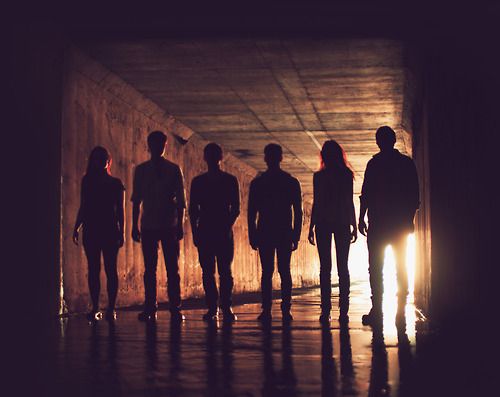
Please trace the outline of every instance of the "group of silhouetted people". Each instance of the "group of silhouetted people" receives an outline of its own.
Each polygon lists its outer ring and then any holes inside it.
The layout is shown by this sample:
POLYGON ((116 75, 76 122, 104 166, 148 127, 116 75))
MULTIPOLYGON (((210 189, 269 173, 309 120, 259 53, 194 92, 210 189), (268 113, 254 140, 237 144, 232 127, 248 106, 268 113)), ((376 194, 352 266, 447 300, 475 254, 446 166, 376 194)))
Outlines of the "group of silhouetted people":
MULTIPOLYGON (((407 236, 413 229, 413 219, 419 204, 419 190, 417 174, 413 160, 394 149, 396 134, 389 126, 377 129, 376 140, 380 150, 367 164, 362 190, 360 217, 357 225, 353 196, 354 173, 341 146, 334 140, 326 141, 321 150, 321 168, 313 177, 314 197, 308 239, 311 244, 317 244, 320 261, 321 308, 320 322, 330 322, 331 299, 332 235, 335 243, 339 288, 340 322, 348 322, 350 279, 348 265, 349 247, 357 238, 357 230, 367 237, 372 307, 369 313, 363 316, 363 323, 372 325, 381 320, 383 287, 382 274, 385 247, 391 243, 395 253, 400 301, 406 301, 408 286, 404 256, 407 236), (364 222, 368 212, 369 228, 364 222)), ((161 244, 167 273, 169 306, 172 320, 182 321, 179 267, 179 241, 184 237, 183 222, 186 205, 182 172, 179 166, 164 158, 167 136, 160 130, 149 134, 147 141, 151 159, 135 167, 131 200, 133 204, 132 240, 141 244, 144 260, 144 282, 145 298, 143 311, 138 315, 141 321, 155 320, 157 310, 156 277, 159 245, 161 244)), ((298 248, 303 222, 302 195, 299 181, 279 167, 283 157, 281 145, 269 144, 263 149, 267 169, 251 182, 248 200, 248 233, 250 246, 259 252, 262 269, 261 281, 262 311, 258 318, 261 322, 271 320, 272 282, 276 259, 281 282, 281 308, 283 321, 291 321, 292 279, 290 269, 292 252, 298 248)), ((231 268, 234 255, 234 242, 232 228, 240 213, 240 194, 237 177, 221 170, 222 148, 213 142, 204 147, 204 158, 209 169, 192 180, 188 212, 195 246, 198 250, 208 311, 202 316, 205 321, 217 319, 220 309, 225 321, 237 320, 232 308, 233 278, 231 268), (220 278, 220 287, 217 291, 215 276, 216 267, 220 278)), ((104 315, 110 322, 116 318, 115 304, 118 289, 117 258, 119 249, 124 243, 124 186, 120 180, 110 175, 111 158, 107 150, 99 146, 93 149, 89 157, 87 171, 81 183, 81 200, 73 235, 74 242, 79 243, 79 228, 83 226, 83 244, 88 262, 88 281, 92 305, 88 318, 92 321, 103 318, 99 308, 101 254, 103 258, 107 281, 108 307, 104 315)))

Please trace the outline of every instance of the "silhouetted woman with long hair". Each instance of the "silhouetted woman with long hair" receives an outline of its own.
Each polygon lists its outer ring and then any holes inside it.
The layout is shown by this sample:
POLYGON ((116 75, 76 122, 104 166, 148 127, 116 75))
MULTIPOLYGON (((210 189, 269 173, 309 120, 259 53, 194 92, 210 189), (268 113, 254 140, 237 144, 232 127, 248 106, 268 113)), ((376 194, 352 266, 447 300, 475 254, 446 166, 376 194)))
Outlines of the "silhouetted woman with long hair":
POLYGON ((321 309, 320 322, 330 322, 331 301, 332 233, 335 241, 337 269, 339 278, 340 299, 339 301, 340 311, 339 321, 348 321, 348 316, 350 281, 348 262, 350 243, 357 240, 356 219, 353 198, 353 183, 354 175, 347 161, 345 153, 341 146, 334 140, 329 140, 324 143, 321 152, 321 169, 314 173, 313 180, 314 199, 313 203, 308 241, 314 245, 316 239, 320 261, 321 309))
POLYGON ((91 151, 88 161, 87 171, 82 180, 80 206, 74 227, 73 238, 74 243, 78 246, 79 230, 83 225, 83 244, 88 263, 88 283, 92 304, 92 309, 87 316, 90 321, 98 320, 103 317, 99 309, 101 255, 102 253, 107 281, 108 307, 105 314, 105 318, 110 321, 116 319, 115 305, 118 288, 117 259, 119 249, 124 243, 124 187, 120 179, 110 176, 111 157, 105 148, 98 146, 91 151))

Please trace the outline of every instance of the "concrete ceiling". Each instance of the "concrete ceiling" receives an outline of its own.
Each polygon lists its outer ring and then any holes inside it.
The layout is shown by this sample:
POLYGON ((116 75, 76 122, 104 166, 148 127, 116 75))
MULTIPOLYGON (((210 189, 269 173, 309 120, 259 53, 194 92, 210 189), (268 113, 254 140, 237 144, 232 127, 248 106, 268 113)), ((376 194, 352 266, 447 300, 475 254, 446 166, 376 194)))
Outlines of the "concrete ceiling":
POLYGON ((375 129, 382 125, 391 125, 398 133, 398 149, 406 152, 401 129, 404 80, 402 45, 393 40, 331 39, 320 40, 210 39, 193 40, 147 40, 120 42, 100 42, 86 45, 86 51, 165 110, 206 139, 217 143, 258 170, 264 170, 263 149, 266 144, 272 142, 280 143, 284 150, 283 168, 299 178, 306 196, 312 195, 312 172, 319 168, 319 148, 326 139, 335 139, 343 146, 356 173, 355 192, 359 193, 366 163, 377 150, 374 138, 375 129))

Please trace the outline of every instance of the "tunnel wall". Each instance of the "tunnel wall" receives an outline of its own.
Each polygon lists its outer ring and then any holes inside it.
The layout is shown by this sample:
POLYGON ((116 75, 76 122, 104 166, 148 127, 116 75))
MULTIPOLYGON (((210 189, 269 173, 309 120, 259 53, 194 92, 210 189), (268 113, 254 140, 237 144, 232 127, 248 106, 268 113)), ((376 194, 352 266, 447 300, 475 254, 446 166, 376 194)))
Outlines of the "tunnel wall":
MULTIPOLYGON (((206 142, 187 127, 174 119, 115 75, 77 49, 71 47, 66 53, 63 99, 62 144, 62 182, 61 235, 64 296, 65 305, 70 312, 86 310, 89 301, 87 283, 87 264, 82 246, 75 247, 71 239, 74 222, 79 204, 80 182, 85 170, 88 153, 97 144, 107 148, 112 156, 112 174, 121 179, 126 188, 126 224, 125 229, 126 241, 118 256, 119 281, 118 306, 140 304, 143 300, 143 260, 140 246, 130 239, 132 208, 130 199, 134 166, 148 159, 146 139, 149 132, 156 129, 164 130, 168 136, 166 157, 179 165, 184 173, 187 198, 192 178, 205 170, 202 152, 206 142)), ((238 177, 240 185, 241 214, 234 227, 235 241, 235 259, 233 263, 234 289, 235 293, 257 291, 260 287, 260 265, 257 254, 248 244, 246 220, 248 191, 251 180, 257 175, 257 171, 231 155, 225 155, 222 168, 238 177)), ((201 272, 188 221, 186 216, 180 259, 181 291, 183 298, 198 297, 203 295, 201 272)), ((299 248, 292 256, 292 273, 294 288, 315 285, 319 283, 319 264, 315 248, 306 243, 307 229, 305 226, 299 248)), ((160 302, 166 299, 166 274, 162 258, 158 267, 158 298, 160 302)), ((105 277, 101 273, 101 307, 106 305, 105 277)), ((305 203, 305 225, 309 223, 310 205, 305 203)), ((279 281, 275 273, 274 286, 279 289, 279 281)))

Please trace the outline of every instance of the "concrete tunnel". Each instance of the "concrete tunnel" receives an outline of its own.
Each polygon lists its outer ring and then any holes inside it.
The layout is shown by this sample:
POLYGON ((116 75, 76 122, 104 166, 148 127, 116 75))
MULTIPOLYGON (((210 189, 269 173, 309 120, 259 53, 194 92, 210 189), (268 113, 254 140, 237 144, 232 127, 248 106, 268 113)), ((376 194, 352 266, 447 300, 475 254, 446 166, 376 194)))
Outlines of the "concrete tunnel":
MULTIPOLYGON (((235 226, 235 260, 233 265, 236 293, 257 292, 260 287, 260 266, 257 255, 248 244, 246 221, 246 204, 250 180, 264 169, 263 147, 272 142, 280 144, 284 151, 283 168, 301 181, 305 213, 304 230, 299 249, 293 256, 292 275, 295 288, 319 285, 319 262, 316 249, 307 243, 307 229, 312 199, 312 174, 319 168, 319 150, 326 139, 336 139, 344 148, 355 173, 354 200, 359 214, 359 197, 366 162, 378 151, 374 137, 375 130, 382 125, 391 125, 397 132, 397 149, 411 156, 413 149, 411 127, 404 124, 405 89, 409 77, 402 43, 395 40, 346 39, 342 40, 197 39, 193 40, 147 40, 90 42, 72 46, 65 54, 62 131, 61 284, 61 311, 80 312, 87 309, 86 261, 83 250, 74 246, 71 240, 72 229, 79 202, 80 181, 85 169, 88 154, 95 145, 103 145, 112 153, 112 173, 123 181, 127 189, 126 216, 126 243, 119 256, 119 306, 139 305, 143 298, 141 247, 130 239, 131 212, 130 197, 134 166, 147 159, 146 136, 151 130, 160 129, 169 134, 167 157, 180 164, 184 174, 187 195, 192 178, 206 169, 201 153, 205 144, 211 141, 219 143, 225 150, 224 168, 239 178, 243 211, 235 226)), ((200 267, 186 218, 180 265, 182 298, 203 297, 200 267)), ((366 241, 362 237, 351 251, 350 267, 354 278, 366 279, 367 268, 366 241)), ((419 263, 419 286, 429 284, 429 270, 424 256, 419 263)), ((166 300, 166 277, 164 265, 159 265, 159 300, 166 300)))
MULTIPOLYGON (((143 302, 143 261, 140 246, 130 240, 132 173, 135 165, 147 159, 146 135, 155 128, 169 134, 167 157, 182 167, 187 194, 193 177, 206 169, 201 152, 208 141, 218 142, 225 150, 224 169, 238 176, 243 209, 234 229, 236 243, 233 267, 236 294, 254 293, 259 290, 260 261, 248 243, 245 214, 249 183, 264 168, 263 149, 267 143, 278 142, 284 149, 283 168, 299 178, 303 189, 304 233, 291 262, 294 289, 319 285, 318 251, 305 240, 312 199, 312 173, 319 168, 319 148, 326 139, 335 139, 343 146, 356 173, 354 199, 359 214, 359 194, 367 161, 377 150, 374 137, 377 126, 390 125, 397 133, 397 148, 414 159, 419 175, 421 205, 416 217, 414 305, 429 320, 411 324, 410 362, 403 360, 396 333, 387 333, 387 355, 382 361, 370 342, 376 333, 359 322, 367 301, 356 301, 349 332, 359 393, 374 391, 381 374, 383 394, 389 381, 393 395, 478 395, 479 375, 496 379, 495 365, 479 366, 478 355, 491 349, 478 345, 495 339, 488 321, 494 320, 497 300, 495 210, 496 137, 500 128, 498 113, 499 75, 497 5, 483 12, 477 7, 420 6, 369 4, 360 12, 350 5, 268 6, 267 12, 221 12, 211 8, 165 13, 150 22, 151 10, 113 9, 109 17, 102 9, 96 22, 83 14, 81 23, 68 16, 53 25, 23 23, 13 34, 13 79, 9 80, 15 122, 11 130, 24 139, 34 135, 32 161, 15 161, 16 169, 28 166, 20 180, 30 191, 15 196, 22 204, 21 214, 32 208, 37 216, 19 224, 21 237, 36 222, 33 249, 23 240, 18 252, 29 258, 25 266, 5 266, 21 270, 23 285, 7 282, 15 290, 12 294, 26 325, 10 327, 23 343, 8 343, 21 370, 17 386, 39 387, 24 380, 30 364, 54 392, 105 395, 117 385, 93 377, 95 367, 110 373, 131 393, 164 392, 176 382, 165 381, 164 372, 151 370, 153 364, 169 365, 197 349, 197 366, 183 366, 183 384, 196 395, 209 389, 212 371, 210 354, 215 352, 196 309, 182 332, 182 343, 166 325, 168 316, 161 316, 157 340, 138 321, 133 308, 143 302), (85 253, 71 243, 71 232, 79 199, 80 182, 90 150, 97 144, 107 147, 113 158, 112 173, 124 182, 126 190, 126 242, 119 255, 119 319, 116 338, 104 326, 95 334, 79 314, 87 309, 88 299, 85 253), (400 389, 404 375, 411 375, 412 394, 400 389), (490 315, 480 318, 479 307, 490 315)), ((318 297, 297 294, 297 314, 293 332, 293 354, 287 355, 285 331, 277 323, 271 333, 284 344, 282 349, 260 343, 266 339, 254 318, 257 303, 242 311, 243 321, 237 322, 228 355, 221 347, 221 357, 232 357, 240 370, 239 391, 259 393, 269 356, 278 356, 296 370, 301 390, 318 394, 330 385, 318 376, 342 363, 342 329, 334 322, 325 340, 317 320, 318 297)), ((182 299, 203 297, 201 271, 187 220, 180 261, 182 299)), ((352 248, 349 266, 354 281, 367 282, 366 240, 361 236, 352 248)), ((165 268, 159 259, 158 299, 166 301, 165 268)), ((340 388, 343 376, 330 383, 340 388)), ((102 306, 106 306, 106 293, 101 289, 102 306)), ((223 383, 212 390, 225 392, 223 383)))

